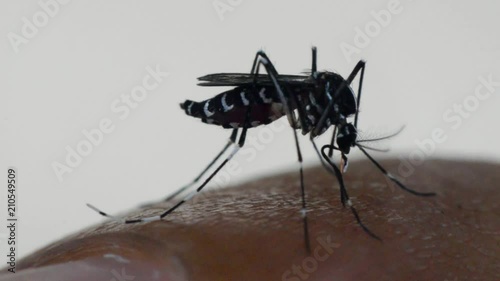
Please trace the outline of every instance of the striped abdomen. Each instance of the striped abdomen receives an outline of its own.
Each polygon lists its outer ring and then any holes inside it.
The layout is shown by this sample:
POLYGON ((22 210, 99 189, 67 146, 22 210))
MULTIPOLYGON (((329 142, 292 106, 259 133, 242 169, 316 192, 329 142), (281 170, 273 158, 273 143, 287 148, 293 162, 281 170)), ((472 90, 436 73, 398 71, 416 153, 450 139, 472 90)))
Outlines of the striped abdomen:
POLYGON ((249 127, 253 127, 268 124, 285 115, 281 101, 274 87, 268 86, 254 88, 252 87, 238 87, 222 93, 210 99, 200 102, 196 102, 188 100, 181 104, 181 108, 185 110, 188 115, 199 118, 204 122, 210 124, 220 125, 226 128, 236 128, 243 127, 248 110, 250 109, 249 122, 249 127))

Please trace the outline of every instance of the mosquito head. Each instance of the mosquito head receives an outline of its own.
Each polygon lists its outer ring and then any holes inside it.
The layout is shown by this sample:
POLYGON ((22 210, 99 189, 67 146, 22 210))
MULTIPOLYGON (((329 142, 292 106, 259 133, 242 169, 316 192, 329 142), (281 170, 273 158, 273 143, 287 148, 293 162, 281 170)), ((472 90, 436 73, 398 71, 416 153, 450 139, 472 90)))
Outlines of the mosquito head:
POLYGON ((336 141, 340 151, 344 154, 348 154, 350 152, 350 148, 355 146, 357 137, 357 132, 354 126, 350 123, 345 123, 347 124, 340 125, 338 128, 338 135, 337 133, 336 141))

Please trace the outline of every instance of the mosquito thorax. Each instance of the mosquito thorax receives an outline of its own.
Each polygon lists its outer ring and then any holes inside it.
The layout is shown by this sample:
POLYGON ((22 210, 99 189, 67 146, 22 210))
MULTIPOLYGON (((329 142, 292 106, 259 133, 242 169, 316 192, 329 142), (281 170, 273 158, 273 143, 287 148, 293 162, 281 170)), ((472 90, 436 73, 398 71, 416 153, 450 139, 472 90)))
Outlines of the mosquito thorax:
POLYGON ((352 89, 344 78, 339 74, 332 72, 318 72, 316 79, 316 83, 315 99, 311 105, 321 109, 319 113, 320 116, 325 110, 329 111, 328 116, 325 120, 325 122, 320 125, 319 118, 311 120, 312 127, 318 127, 310 132, 312 138, 322 134, 329 129, 332 125, 337 126, 344 126, 341 124, 346 124, 346 119, 356 113, 357 109, 357 105, 355 95, 352 89))
POLYGON ((354 92, 348 82, 340 75, 336 73, 330 72, 323 72, 320 76, 321 80, 319 84, 321 85, 323 91, 327 92, 334 101, 334 110, 335 108, 339 111, 333 113, 343 115, 345 118, 356 113, 357 105, 354 92))

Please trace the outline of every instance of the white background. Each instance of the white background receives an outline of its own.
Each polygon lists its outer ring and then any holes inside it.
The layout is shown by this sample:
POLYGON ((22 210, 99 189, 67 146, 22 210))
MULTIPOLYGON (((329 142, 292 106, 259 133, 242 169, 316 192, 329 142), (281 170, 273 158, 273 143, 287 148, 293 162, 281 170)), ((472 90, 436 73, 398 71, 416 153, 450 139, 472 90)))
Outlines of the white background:
MULTIPOLYGON (((192 179, 212 158, 226 142, 229 131, 202 123, 185 115, 178 105, 186 99, 205 100, 223 89, 196 87, 196 77, 215 72, 249 72, 255 51, 264 49, 281 73, 298 73, 310 67, 310 47, 318 46, 319 69, 335 70, 346 77, 360 57, 368 60, 360 119, 361 129, 377 135, 393 131, 403 124, 407 127, 401 135, 387 143, 393 150, 388 154, 374 153, 378 159, 390 156, 405 158, 419 150, 414 141, 429 139, 434 129, 441 128, 447 137, 445 142, 438 144, 428 157, 438 157, 498 160, 499 88, 479 104, 460 125, 444 120, 443 113, 473 96, 481 75, 500 82, 499 1, 399 1, 398 13, 392 13, 388 23, 373 32, 365 47, 355 43, 356 28, 363 30, 376 22, 372 13, 387 9, 389 1, 272 1, 72 1, 64 5, 26 42, 15 47, 8 36, 14 33, 22 37, 23 16, 33 23, 33 16, 44 11, 37 1, 3 1, 0 5, 0 106, 1 217, 6 216, 6 168, 13 165, 19 170, 18 201, 18 255, 23 256, 48 243, 103 219, 84 205, 89 201, 112 213, 118 213, 144 202, 160 198, 192 179), (81 131, 95 129, 103 118, 111 119, 116 128, 71 172, 63 175, 63 182, 59 181, 52 167, 53 162, 65 163, 66 145, 75 148, 84 137, 81 131), (113 101, 142 83, 147 65, 171 74, 136 107, 123 121, 110 108, 113 101), (358 55, 346 56, 340 48, 342 43, 360 47, 358 55), (230 7, 226 12, 214 9, 214 2, 219 8, 230 7)), ((275 133, 272 141, 251 161, 241 155, 235 158, 240 174, 232 177, 231 184, 263 174, 294 168, 296 159, 291 129, 275 133)), ((307 166, 319 163, 306 137, 301 139, 307 166)), ((1 227, 1 250, 5 253, 5 227, 1 227)), ((254 129, 250 134, 257 137, 261 129, 254 129)), ((320 138, 319 143, 327 142, 328 138, 320 138)), ((354 151, 353 158, 362 156, 354 151)))

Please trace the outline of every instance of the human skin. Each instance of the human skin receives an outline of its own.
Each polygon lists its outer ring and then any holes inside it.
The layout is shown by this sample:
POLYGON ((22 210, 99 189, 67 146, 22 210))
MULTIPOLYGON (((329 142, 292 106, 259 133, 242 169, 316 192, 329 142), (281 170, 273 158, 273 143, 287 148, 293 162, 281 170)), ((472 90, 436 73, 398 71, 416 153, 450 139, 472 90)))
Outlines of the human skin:
MULTIPOLYGON (((312 251, 309 256, 305 249, 300 207, 300 195, 298 171, 249 182, 240 186, 204 192, 162 221, 126 225, 109 220, 39 250, 18 263, 17 273, 0 275, 0 280, 267 280, 452 280, 500 280, 500 165, 482 162, 439 160, 427 160, 424 164, 415 167, 415 173, 403 179, 407 186, 420 191, 433 191, 438 194, 433 197, 420 197, 409 194, 390 183, 369 161, 351 162, 349 171, 344 175, 348 192, 364 223, 375 233, 382 238, 382 242, 369 237, 359 226, 348 208, 343 208, 340 202, 338 184, 333 176, 320 167, 305 170, 310 238, 312 251)), ((131 216, 158 214, 171 202, 132 212, 131 216)), ((385 160, 382 164, 396 175, 400 163, 396 160, 385 160)))

